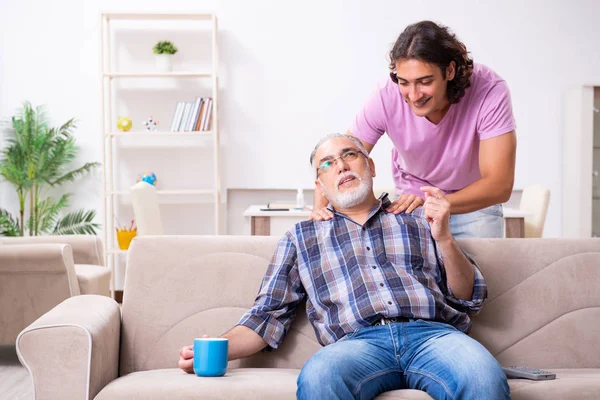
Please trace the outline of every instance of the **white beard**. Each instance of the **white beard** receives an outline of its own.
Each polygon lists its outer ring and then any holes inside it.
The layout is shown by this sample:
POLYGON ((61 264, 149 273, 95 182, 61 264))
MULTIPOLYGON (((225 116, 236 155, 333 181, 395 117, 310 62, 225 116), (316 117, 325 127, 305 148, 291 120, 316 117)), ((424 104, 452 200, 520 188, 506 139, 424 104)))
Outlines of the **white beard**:
POLYGON ((339 176, 335 184, 335 189, 332 193, 322 185, 326 198, 333 203, 334 207, 345 209, 347 209, 355 206, 366 200, 370 193, 372 193, 372 177, 370 173, 370 169, 367 169, 365 176, 363 177, 353 172, 348 172, 339 176), (348 176, 352 176, 359 180, 359 186, 342 194, 339 190, 339 182, 348 176))

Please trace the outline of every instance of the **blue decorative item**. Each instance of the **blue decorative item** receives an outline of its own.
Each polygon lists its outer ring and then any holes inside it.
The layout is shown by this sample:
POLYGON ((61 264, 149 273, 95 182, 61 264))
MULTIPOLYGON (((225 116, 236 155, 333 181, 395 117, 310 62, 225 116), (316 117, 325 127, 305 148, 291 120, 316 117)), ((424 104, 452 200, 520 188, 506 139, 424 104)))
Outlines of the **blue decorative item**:
POLYGON ((137 182, 143 181, 151 185, 156 186, 157 184, 157 176, 152 172, 145 172, 139 175, 138 174, 137 182))

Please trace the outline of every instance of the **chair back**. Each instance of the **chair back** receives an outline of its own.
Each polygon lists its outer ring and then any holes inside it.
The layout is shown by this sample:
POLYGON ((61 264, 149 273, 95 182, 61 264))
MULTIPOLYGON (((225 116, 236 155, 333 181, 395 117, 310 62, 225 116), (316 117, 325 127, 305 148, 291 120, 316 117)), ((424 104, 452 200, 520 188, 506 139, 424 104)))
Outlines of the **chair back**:
POLYGON ((525 218, 525 238, 541 238, 542 236, 546 217, 550 198, 550 191, 542 185, 533 185, 524 188, 521 198, 520 205, 520 210, 530 213, 525 218))

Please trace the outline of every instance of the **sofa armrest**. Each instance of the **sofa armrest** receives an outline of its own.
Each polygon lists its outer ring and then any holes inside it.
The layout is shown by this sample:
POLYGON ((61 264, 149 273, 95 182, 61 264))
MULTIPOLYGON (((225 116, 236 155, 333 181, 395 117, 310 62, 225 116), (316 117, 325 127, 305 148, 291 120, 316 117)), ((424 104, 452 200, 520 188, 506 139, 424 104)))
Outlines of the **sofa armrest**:
POLYGON ((28 370, 33 381, 35 399, 93 399, 104 387, 118 377, 118 365, 121 322, 119 305, 109 297, 94 295, 82 295, 67 299, 45 314, 20 333, 16 341, 17 353, 21 362, 28 370))
POLYGON ((98 236, 88 235, 53 235, 49 236, 23 237, 0 238, 3 244, 28 244, 51 243, 62 243, 70 245, 73 250, 73 255, 75 264, 105 265, 104 260, 102 240, 98 236))

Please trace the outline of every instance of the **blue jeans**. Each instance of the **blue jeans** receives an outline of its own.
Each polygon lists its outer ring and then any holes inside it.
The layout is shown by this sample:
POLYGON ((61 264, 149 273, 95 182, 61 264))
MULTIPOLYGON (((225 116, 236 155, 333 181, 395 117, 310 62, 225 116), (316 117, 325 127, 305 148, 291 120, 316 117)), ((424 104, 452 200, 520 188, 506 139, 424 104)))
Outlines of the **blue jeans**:
POLYGON ((504 238, 504 222, 502 205, 498 204, 477 211, 465 214, 455 214, 450 216, 450 228, 454 238, 504 238))
POLYGON ((481 344, 446 323, 420 320, 361 328, 333 344, 323 347, 309 359, 302 369, 298 379, 297 398, 309 400, 348 399, 372 399, 383 392, 400 389, 419 389, 426 392, 434 399, 494 400, 499 399, 510 399, 508 382, 499 363, 481 344))

